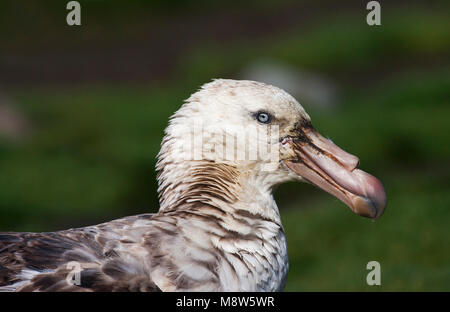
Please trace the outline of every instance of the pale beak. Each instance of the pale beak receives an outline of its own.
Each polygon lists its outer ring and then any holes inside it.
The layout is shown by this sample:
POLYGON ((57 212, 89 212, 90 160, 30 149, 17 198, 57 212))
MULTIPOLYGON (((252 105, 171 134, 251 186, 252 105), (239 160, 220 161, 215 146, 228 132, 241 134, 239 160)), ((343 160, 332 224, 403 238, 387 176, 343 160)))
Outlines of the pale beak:
POLYGON ((291 143, 297 157, 294 159, 285 160, 284 163, 289 169, 306 180, 333 195, 350 207, 357 214, 369 218, 376 219, 380 217, 384 211, 386 204, 386 194, 383 186, 380 181, 373 176, 356 168, 359 164, 359 158, 344 151, 329 140, 320 135, 313 127, 309 125, 296 128, 297 135, 288 137, 288 139, 291 143))

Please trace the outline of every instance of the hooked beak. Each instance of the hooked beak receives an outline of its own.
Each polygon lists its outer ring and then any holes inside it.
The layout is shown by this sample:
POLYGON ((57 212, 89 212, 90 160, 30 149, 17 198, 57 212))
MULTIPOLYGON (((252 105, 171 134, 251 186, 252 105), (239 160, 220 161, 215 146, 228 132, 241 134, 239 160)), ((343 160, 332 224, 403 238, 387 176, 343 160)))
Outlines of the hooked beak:
POLYGON ((380 217, 384 211, 386 204, 386 196, 384 188, 380 181, 373 176, 357 168, 359 161, 357 157, 346 152, 341 149, 329 140, 320 135, 311 125, 299 127, 295 130, 299 135, 286 138, 291 143, 297 158, 284 161, 285 165, 292 171, 306 180, 333 195, 349 206, 354 213, 369 218, 376 219, 380 217))

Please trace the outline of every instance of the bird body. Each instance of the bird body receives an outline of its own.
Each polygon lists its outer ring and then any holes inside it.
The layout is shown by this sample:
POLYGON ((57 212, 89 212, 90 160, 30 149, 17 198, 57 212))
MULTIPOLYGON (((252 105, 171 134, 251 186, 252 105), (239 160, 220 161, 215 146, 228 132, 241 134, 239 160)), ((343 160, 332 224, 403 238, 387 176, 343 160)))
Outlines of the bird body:
POLYGON ((329 141, 319 136, 311 126, 309 117, 297 101, 281 89, 258 82, 219 79, 205 85, 190 97, 172 117, 161 146, 157 164, 160 204, 159 213, 127 217, 94 226, 49 233, 0 233, 0 290, 5 291, 281 291, 284 287, 288 271, 288 257, 286 241, 277 206, 273 197, 273 189, 281 183, 294 180, 313 183, 342 200, 356 213, 373 218, 379 218, 385 206, 384 190, 378 180, 356 168, 357 158, 341 150, 329 141), (245 148, 242 159, 238 158, 240 144, 231 145, 233 157, 224 157, 226 147, 222 138, 242 125, 254 125, 255 129, 267 135, 253 137, 248 130, 238 133, 256 143, 245 148), (202 140, 209 147, 201 150, 200 157, 196 156, 194 120, 201 121, 202 140), (257 158, 247 157, 259 143, 277 151, 275 159, 257 152, 257 158), (276 127, 276 137, 269 134, 269 125, 276 127))
MULTIPOLYGON (((0 275, 1 290, 38 291, 225 291, 229 290, 242 291, 271 291, 280 290, 284 284, 287 272, 287 256, 286 243, 282 229, 277 224, 262 219, 258 220, 245 214, 235 217, 233 223, 252 223, 255 230, 252 234, 241 235, 220 225, 216 220, 217 216, 211 216, 211 211, 177 211, 159 214, 146 214, 123 218, 95 226, 50 233, 6 233, 0 235, 1 264, 8 274, 0 275), (67 278, 73 269, 72 262, 79 263, 81 270, 80 285, 68 282, 67 278), (186 231, 186 227, 195 228, 195 231, 186 231), (210 235, 213 230, 217 235, 210 235)), ((227 215, 224 211, 223 221, 227 225, 227 215)))

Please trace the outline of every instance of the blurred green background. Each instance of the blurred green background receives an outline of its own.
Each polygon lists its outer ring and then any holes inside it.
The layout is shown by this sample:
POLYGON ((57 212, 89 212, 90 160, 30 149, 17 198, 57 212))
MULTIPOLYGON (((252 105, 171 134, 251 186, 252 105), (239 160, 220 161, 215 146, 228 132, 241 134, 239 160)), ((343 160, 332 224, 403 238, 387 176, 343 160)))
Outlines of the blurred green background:
POLYGON ((3 1, 0 5, 0 231, 48 231, 90 225, 133 214, 157 211, 155 159, 169 117, 200 85, 214 78, 252 79, 274 84, 292 93, 308 111, 317 129, 347 151, 360 157, 362 169, 375 175, 384 183, 388 197, 388 206, 382 218, 375 222, 356 216, 337 199, 311 186, 292 183, 280 187, 275 194, 281 213, 288 241, 291 264, 286 291, 450 291, 450 5, 448 1, 381 1, 381 26, 367 26, 366 1, 269 0, 259 1, 114 1, 82 1, 82 26, 69 27, 66 23, 66 1, 45 1, 37 2, 3 1), (382 286, 366 286, 366 263, 372 260, 381 262, 382 286))

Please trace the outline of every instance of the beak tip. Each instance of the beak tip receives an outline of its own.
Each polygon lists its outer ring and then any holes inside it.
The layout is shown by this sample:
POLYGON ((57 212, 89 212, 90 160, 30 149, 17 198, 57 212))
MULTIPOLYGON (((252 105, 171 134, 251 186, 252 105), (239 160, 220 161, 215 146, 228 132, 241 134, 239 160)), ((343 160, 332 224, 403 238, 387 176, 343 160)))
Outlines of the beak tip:
POLYGON ((376 213, 373 219, 373 221, 377 220, 378 219, 383 215, 386 205, 386 197, 382 203, 375 204, 376 213))
POLYGON ((370 198, 359 196, 352 201, 352 210, 358 215, 372 219, 374 221, 381 217, 384 212, 386 206, 386 202, 385 198, 380 201, 375 201, 370 198))
POLYGON ((364 192, 353 200, 353 204, 356 211, 363 211, 367 213, 363 216, 366 216, 374 220, 378 220, 384 212, 386 205, 387 198, 386 197, 386 193, 383 185, 378 179, 371 175, 360 170, 358 170, 354 173, 360 177, 360 181, 364 186, 364 192))

